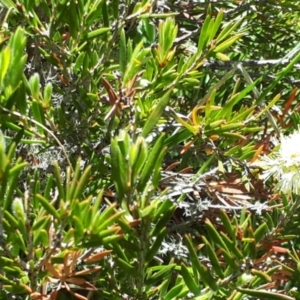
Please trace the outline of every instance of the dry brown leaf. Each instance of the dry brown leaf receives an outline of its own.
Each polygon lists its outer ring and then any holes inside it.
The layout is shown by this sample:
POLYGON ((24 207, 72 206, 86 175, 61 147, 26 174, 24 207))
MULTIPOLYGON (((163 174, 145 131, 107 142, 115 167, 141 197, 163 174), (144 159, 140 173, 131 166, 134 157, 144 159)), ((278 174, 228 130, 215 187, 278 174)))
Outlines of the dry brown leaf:
POLYGON ((106 250, 90 256, 88 258, 84 259, 84 262, 89 263, 98 261, 102 259, 106 256, 110 254, 113 251, 111 250, 106 250))
POLYGON ((60 278, 62 275, 63 274, 59 272, 49 261, 45 260, 43 263, 46 269, 52 276, 56 278, 60 278))

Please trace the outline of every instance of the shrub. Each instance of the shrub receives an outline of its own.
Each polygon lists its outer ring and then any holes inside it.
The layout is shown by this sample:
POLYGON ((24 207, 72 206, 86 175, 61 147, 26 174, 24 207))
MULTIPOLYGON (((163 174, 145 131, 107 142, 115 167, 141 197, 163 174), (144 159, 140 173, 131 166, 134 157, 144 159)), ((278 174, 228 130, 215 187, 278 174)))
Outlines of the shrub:
POLYGON ((3 1, 1 6, 0 63, 0 125, 0 279, 2 299, 247 299, 299 299, 298 217, 299 209, 297 170, 299 150, 286 150, 288 158, 281 156, 286 141, 298 136, 299 108, 295 101, 298 87, 297 63, 300 58, 298 40, 299 25, 297 19, 298 1, 243 2, 231 1, 222 3, 157 1, 45 1, 3 1), (273 164, 282 169, 274 171, 273 164))

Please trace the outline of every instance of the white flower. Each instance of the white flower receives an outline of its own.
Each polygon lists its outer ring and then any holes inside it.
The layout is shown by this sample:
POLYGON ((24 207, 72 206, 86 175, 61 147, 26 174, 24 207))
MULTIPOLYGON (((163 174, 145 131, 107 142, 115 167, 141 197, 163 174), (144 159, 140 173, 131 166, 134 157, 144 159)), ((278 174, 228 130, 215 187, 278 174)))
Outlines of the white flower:
POLYGON ((300 130, 299 130, 288 136, 281 136, 278 149, 274 151, 271 155, 267 156, 263 156, 258 164, 260 166, 264 169, 262 177, 266 180, 271 177, 274 177, 278 182, 276 188, 277 190, 288 194, 293 193, 300 195, 300 130))

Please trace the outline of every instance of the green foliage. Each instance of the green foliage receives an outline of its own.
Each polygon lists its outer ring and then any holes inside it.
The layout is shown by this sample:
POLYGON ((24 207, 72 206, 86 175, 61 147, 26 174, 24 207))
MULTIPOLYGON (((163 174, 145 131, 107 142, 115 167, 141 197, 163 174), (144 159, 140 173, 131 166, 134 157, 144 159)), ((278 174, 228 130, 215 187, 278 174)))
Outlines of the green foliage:
POLYGON ((299 107, 295 100, 297 96, 299 49, 299 1, 269 1, 263 5, 249 1, 221 1, 210 6, 206 1, 92 1, 0 0, 0 263, 1 299, 153 299, 299 299, 299 196, 294 194, 285 195, 275 190, 277 178, 261 180, 262 168, 256 161, 276 149, 275 139, 299 129, 299 107))

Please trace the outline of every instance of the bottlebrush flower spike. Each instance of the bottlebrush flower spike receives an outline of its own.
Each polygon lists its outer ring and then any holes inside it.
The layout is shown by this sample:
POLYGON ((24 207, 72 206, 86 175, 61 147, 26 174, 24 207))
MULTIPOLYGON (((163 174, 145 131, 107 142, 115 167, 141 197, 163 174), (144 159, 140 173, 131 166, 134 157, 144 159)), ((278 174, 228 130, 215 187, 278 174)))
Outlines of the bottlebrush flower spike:
POLYGON ((273 177, 278 180, 276 187, 277 190, 287 194, 295 193, 294 194, 300 195, 300 128, 292 134, 288 136, 281 136, 280 141, 277 141, 278 147, 275 148, 276 150, 268 156, 264 156, 260 158, 258 165, 264 169, 262 176, 264 180, 270 179, 268 178, 273 177))

